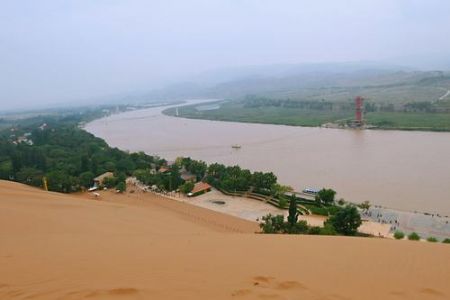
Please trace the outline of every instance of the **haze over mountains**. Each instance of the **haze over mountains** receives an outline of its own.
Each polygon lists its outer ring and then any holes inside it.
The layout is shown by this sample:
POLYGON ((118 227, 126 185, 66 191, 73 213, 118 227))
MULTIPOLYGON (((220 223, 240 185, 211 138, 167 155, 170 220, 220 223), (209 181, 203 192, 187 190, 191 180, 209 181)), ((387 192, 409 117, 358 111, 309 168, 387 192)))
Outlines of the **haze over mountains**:
POLYGON ((188 81, 170 86, 166 88, 150 92, 146 97, 158 99, 179 99, 193 97, 227 98, 238 99, 251 94, 270 97, 289 98, 296 100, 315 100, 342 101, 353 97, 357 94, 362 94, 375 101, 391 102, 432 101, 438 100, 450 87, 450 73, 446 71, 423 71, 409 67, 369 62, 362 63, 294 64, 259 66, 253 66, 224 69, 202 73, 188 81))
MULTIPOLYGON (((194 93, 198 85, 216 84, 256 77, 249 75, 277 77, 298 74, 288 66, 299 64, 332 63, 371 61, 400 66, 410 66, 424 71, 449 69, 450 42, 448 37, 450 2, 445 0, 414 1, 400 0, 334 1, 328 0, 312 1, 300 0, 268 1, 253 0, 239 1, 211 0, 169 1, 81 1, 77 0, 59 1, 50 0, 32 1, 2 0, 0 9, 0 110, 23 109, 61 105, 74 105, 126 100, 127 102, 146 94, 151 90, 182 82, 195 82, 182 85, 175 94, 184 95, 222 95, 222 93, 194 93), (248 68, 239 66, 264 66, 248 68)), ((229 96, 241 93, 230 91, 229 96)))

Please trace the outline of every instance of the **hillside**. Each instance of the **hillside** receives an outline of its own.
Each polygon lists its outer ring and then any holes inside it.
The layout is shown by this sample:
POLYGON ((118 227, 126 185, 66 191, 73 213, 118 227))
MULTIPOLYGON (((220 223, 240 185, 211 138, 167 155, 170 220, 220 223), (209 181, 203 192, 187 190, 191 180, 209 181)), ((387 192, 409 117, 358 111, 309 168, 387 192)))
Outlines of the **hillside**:
POLYGON ((249 95, 281 99, 289 98, 293 100, 310 101, 324 100, 334 102, 347 101, 357 95, 362 95, 367 99, 376 103, 399 104, 409 102, 436 101, 450 89, 450 73, 443 71, 421 71, 404 67, 370 63, 337 63, 335 64, 277 65, 273 66, 260 66, 224 69, 204 73, 186 82, 178 84, 150 93, 148 97, 165 98, 186 98, 193 97, 218 98, 236 100, 242 99, 249 95))
POLYGON ((447 245, 415 242, 357 238, 306 236, 264 235, 251 234, 255 224, 182 203, 146 194, 117 195, 104 192, 98 201, 84 195, 66 195, 46 192, 16 183, 0 181, 0 266, 0 299, 217 299, 415 299, 444 299, 450 296, 448 281, 450 277, 450 253, 447 245))

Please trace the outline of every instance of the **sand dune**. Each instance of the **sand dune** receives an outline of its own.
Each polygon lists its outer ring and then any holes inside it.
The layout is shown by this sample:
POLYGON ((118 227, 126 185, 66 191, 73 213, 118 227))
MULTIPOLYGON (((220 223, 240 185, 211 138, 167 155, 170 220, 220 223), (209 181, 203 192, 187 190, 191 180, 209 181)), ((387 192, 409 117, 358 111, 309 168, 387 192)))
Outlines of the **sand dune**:
POLYGON ((450 299, 450 245, 362 238, 270 235, 253 234, 258 224, 186 204, 150 195, 134 195, 120 196, 105 192, 99 201, 72 195, 49 193, 15 183, 0 181, 0 299, 311 299, 450 299))

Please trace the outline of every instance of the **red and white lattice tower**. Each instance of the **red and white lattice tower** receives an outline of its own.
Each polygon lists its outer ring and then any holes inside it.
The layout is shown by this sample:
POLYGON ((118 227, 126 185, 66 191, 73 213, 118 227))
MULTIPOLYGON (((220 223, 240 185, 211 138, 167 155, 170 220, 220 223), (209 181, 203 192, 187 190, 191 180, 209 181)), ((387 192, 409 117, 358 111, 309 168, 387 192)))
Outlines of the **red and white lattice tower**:
POLYGON ((361 96, 357 96, 355 99, 355 120, 358 124, 362 124, 363 122, 363 110, 364 108, 363 103, 363 99, 361 96))

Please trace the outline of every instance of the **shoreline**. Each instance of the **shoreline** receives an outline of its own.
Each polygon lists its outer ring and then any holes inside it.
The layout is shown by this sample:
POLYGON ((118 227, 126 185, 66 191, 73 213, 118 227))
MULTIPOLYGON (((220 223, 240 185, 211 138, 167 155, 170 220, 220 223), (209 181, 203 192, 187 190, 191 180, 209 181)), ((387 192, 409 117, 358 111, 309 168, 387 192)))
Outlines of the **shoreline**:
MULTIPOLYGON (((363 223, 360 228, 361 233, 369 234, 375 237, 379 237, 393 239, 393 235, 396 230, 402 231, 407 235, 413 232, 418 233, 424 241, 427 237, 435 237, 441 239, 450 238, 450 218, 446 216, 435 216, 427 215, 415 212, 401 211, 389 208, 385 208, 374 206, 364 213, 361 213, 363 223), (443 231, 436 231, 436 225, 442 224, 446 222, 447 229, 443 231), (374 217, 369 217, 369 215, 381 214, 380 218, 374 217), (398 228, 395 230, 391 229, 395 223, 398 228), (398 223, 393 222, 398 219, 398 223)), ((215 211, 250 221, 259 222, 263 216, 268 214, 288 216, 288 210, 284 209, 276 208, 268 204, 245 197, 237 196, 228 196, 213 188, 212 191, 195 197, 187 197, 179 193, 174 196, 170 194, 162 194, 149 191, 147 193, 158 195, 166 198, 215 211), (225 203, 217 204, 213 201, 220 201, 225 203)), ((305 220, 311 226, 322 226, 327 217, 313 214, 311 215, 300 215, 298 219, 305 220)), ((134 194, 137 188, 141 193, 146 187, 134 179, 128 178, 128 186, 132 188, 134 194)))
MULTIPOLYGON (((372 206, 372 208, 382 208, 384 212, 385 211, 394 211, 399 214, 407 214, 415 216, 424 215, 425 217, 426 218, 434 214, 435 215, 437 214, 444 215, 446 214, 438 213, 428 213, 428 212, 424 210, 403 209, 395 208, 394 206, 388 207, 390 206, 375 204, 375 202, 372 206)), ((172 105, 162 110, 161 113, 165 110, 173 107, 177 107, 189 105, 194 105, 191 103, 186 103, 182 105, 178 104, 172 105)), ((195 101, 200 101, 194 104, 203 103, 211 103, 216 102, 222 100, 211 101, 208 99, 203 101, 199 100, 195 100, 195 101)), ((354 201, 349 201, 349 202, 354 204, 356 202, 354 201)), ((169 115, 163 114, 166 116, 171 117, 175 117, 169 115)), ((240 123, 238 122, 230 122, 232 123, 240 123)), ((162 158, 166 158, 167 157, 161 156, 162 158)), ((223 121, 225 122, 229 122, 230 121, 223 121)), ((279 125, 282 126, 287 126, 285 125, 279 125)), ((182 118, 184 117, 180 117, 178 118, 182 118)), ((82 129, 86 130, 85 128, 82 129)), ((104 118, 99 118, 102 119, 104 118)))
MULTIPOLYGON (((390 131, 413 132, 439 133, 441 132, 446 133, 450 133, 450 129, 442 129, 436 128, 436 129, 425 127, 378 127, 373 125, 367 124, 368 128, 355 128, 339 126, 331 126, 329 127, 324 125, 335 123, 329 122, 315 126, 313 125, 298 125, 282 123, 273 123, 261 121, 262 122, 255 121, 235 120, 226 118, 220 119, 208 118, 204 116, 200 117, 182 115, 168 114, 167 111, 172 108, 178 108, 185 107, 194 106, 199 103, 185 103, 183 104, 178 104, 177 106, 169 107, 161 111, 161 113, 167 116, 172 117, 188 119, 195 120, 203 120, 223 122, 231 122, 247 124, 262 124, 282 126, 296 127, 315 128, 338 129, 343 130, 371 130, 390 131)), ((220 102, 227 101, 225 100, 216 100, 218 101, 205 102, 201 104, 209 104, 211 105, 220 102)))

